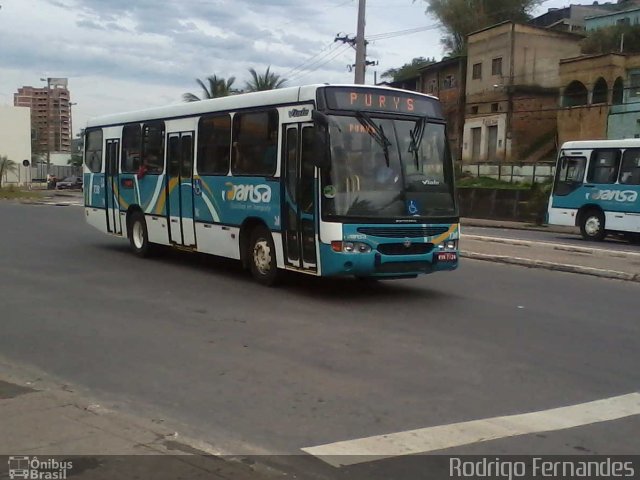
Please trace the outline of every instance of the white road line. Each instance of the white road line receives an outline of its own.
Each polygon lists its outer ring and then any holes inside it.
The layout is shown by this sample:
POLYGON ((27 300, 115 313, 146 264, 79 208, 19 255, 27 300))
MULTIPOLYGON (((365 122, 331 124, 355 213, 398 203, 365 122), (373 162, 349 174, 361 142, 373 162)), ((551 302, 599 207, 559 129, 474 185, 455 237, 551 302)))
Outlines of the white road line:
POLYGON ((336 467, 357 464, 392 457, 430 452, 470 444, 540 432, 556 431, 595 423, 609 421, 640 414, 640 392, 569 406, 528 413, 470 421, 339 442, 301 449, 336 467))

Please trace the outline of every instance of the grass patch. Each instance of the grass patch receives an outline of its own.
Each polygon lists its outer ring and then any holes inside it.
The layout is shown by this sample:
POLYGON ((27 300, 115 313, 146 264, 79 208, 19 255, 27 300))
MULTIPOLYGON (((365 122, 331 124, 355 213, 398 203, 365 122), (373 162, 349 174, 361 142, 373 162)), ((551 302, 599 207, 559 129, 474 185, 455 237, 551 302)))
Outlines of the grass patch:
POLYGON ((527 190, 531 188, 531 184, 529 183, 510 182, 487 177, 479 176, 481 177, 465 177, 459 178, 456 182, 457 188, 485 188, 498 189, 521 190, 527 190))
POLYGON ((43 197, 42 196, 41 192, 35 191, 23 190, 14 186, 9 186, 0 188, 0 199, 31 199, 43 197))

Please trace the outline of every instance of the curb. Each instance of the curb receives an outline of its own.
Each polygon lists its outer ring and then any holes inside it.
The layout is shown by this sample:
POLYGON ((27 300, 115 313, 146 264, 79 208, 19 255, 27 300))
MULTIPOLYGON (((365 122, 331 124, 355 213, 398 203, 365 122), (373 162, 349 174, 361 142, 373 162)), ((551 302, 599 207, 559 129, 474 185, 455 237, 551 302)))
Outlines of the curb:
POLYGON ((460 255, 466 258, 527 267, 532 268, 538 268, 569 273, 573 273, 626 281, 636 282, 640 283, 640 274, 636 274, 624 272, 587 267, 536 260, 518 257, 514 257, 461 251, 460 255))

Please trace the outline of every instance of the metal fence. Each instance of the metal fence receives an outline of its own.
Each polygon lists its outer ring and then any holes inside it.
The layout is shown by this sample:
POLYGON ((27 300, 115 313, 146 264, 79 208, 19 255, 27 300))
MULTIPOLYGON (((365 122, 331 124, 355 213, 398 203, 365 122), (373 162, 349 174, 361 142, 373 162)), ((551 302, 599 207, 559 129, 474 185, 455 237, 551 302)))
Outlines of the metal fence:
POLYGON ((477 163, 473 164, 465 163, 459 165, 459 170, 463 175, 465 174, 476 177, 486 177, 512 183, 543 183, 552 181, 555 174, 555 162, 540 162, 532 164, 514 163, 477 163))

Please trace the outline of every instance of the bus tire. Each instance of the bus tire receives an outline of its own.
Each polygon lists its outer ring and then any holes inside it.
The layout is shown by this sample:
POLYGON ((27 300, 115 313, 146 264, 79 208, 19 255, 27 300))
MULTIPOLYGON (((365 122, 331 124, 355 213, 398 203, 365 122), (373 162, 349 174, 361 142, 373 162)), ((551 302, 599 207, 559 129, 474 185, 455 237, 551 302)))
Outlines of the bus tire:
POLYGON ((584 239, 590 241, 601 241, 606 237, 607 233, 605 229, 605 218, 602 210, 592 209, 583 213, 581 217, 580 228, 581 234, 584 239))
POLYGON ((139 211, 134 211, 131 216, 129 222, 128 235, 131 248, 134 254, 140 257, 148 257, 151 253, 151 246, 148 239, 148 234, 145 217, 143 213, 139 211))
POLYGON ((250 266, 251 272, 255 280, 261 284, 267 286, 272 286, 276 284, 279 276, 279 272, 277 266, 275 246, 271 235, 268 229, 263 226, 259 226, 254 228, 251 234, 247 256, 250 266))

